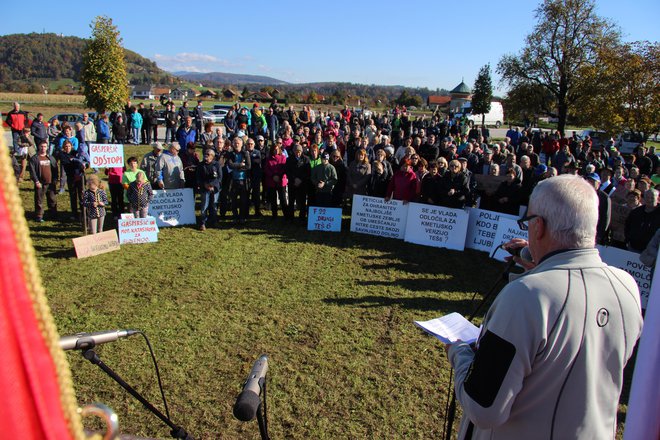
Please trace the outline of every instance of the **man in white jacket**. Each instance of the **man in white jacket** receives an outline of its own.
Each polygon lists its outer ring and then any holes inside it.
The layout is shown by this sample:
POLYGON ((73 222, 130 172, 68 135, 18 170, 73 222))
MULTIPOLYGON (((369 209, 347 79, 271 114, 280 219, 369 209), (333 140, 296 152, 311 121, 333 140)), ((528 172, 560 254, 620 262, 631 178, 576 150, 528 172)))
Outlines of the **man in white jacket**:
POLYGON ((508 284, 500 293, 486 315, 480 337, 474 347, 460 342, 448 346, 448 355, 455 372, 455 393, 464 411, 458 439, 606 439, 615 437, 618 403, 623 381, 623 371, 642 329, 639 290, 633 278, 625 272, 603 263, 595 246, 596 226, 598 218, 598 200, 592 187, 578 176, 563 175, 540 182, 531 197, 527 216, 519 221, 522 229, 528 227, 529 249, 534 263, 523 263, 529 270, 508 284))

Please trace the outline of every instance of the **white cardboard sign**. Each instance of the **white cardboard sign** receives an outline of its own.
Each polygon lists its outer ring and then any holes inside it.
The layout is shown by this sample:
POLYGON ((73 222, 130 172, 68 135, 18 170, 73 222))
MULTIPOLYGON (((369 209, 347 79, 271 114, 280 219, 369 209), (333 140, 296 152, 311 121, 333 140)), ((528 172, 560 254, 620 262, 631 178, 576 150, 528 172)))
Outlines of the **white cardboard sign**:
POLYGON ((495 251, 498 246, 509 241, 514 238, 521 238, 525 240, 529 239, 527 231, 522 231, 518 226, 516 219, 505 217, 500 217, 500 223, 497 228, 497 232, 490 251, 493 258, 504 262, 506 257, 511 255, 509 253, 501 248, 495 251))
POLYGON ((149 206, 148 215, 156 218, 157 224, 160 227, 175 226, 196 223, 194 194, 192 188, 186 188, 182 189, 155 190, 153 199, 149 206))
POLYGON ((404 205, 402 201, 392 200, 385 202, 383 198, 379 198, 359 195, 354 195, 352 209, 350 230, 354 232, 393 238, 403 239, 405 234, 406 224, 408 209, 408 205, 404 205))
POLYGON ((408 242, 430 246, 447 248, 455 250, 464 250, 468 223, 469 215, 465 210, 425 204, 415 203, 409 203, 408 216, 404 239, 408 242))
POLYGON ((124 167, 124 151, 123 144, 96 144, 92 143, 89 147, 90 162, 92 168, 107 168, 124 167))
POLYGON ((465 247, 479 251, 490 252, 493 246, 501 219, 505 218, 515 220, 514 216, 491 211, 474 208, 469 208, 469 218, 466 238, 465 247))

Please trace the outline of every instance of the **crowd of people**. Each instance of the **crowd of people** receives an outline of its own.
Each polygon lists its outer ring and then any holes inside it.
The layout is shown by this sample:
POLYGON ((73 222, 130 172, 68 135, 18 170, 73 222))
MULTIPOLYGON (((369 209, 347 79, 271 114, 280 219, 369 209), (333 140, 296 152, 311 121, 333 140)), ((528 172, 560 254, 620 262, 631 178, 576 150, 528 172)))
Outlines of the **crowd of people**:
POLYGON ((23 123, 18 102, 6 118, 12 131, 18 180, 26 178, 28 161, 35 186, 35 208, 37 222, 43 219, 42 195, 47 195, 49 211, 55 209, 53 203, 58 180, 60 193, 69 188, 72 217, 77 218, 82 207, 84 170, 89 166, 88 146, 89 142, 149 144, 154 148, 141 159, 129 157, 126 167, 106 169, 113 217, 117 218, 126 209, 145 214, 153 189, 192 188, 200 196, 200 230, 231 214, 235 223, 244 223, 249 215, 260 217, 264 208, 270 209, 272 216, 305 220, 308 206, 346 207, 355 194, 458 208, 474 206, 518 216, 537 183, 560 174, 581 175, 591 183, 599 198, 598 242, 642 252, 660 226, 657 188, 660 183, 660 161, 653 148, 640 144, 632 155, 621 155, 611 140, 604 143, 587 138, 530 128, 510 127, 503 141, 493 141, 487 128, 474 126, 464 119, 455 119, 436 110, 431 115, 412 116, 403 106, 379 114, 346 106, 339 112, 315 110, 305 104, 299 109, 274 102, 270 104, 233 105, 220 126, 204 121, 202 100, 192 110, 185 101, 178 109, 172 101, 164 103, 164 112, 141 103, 135 106, 129 101, 123 111, 100 115, 94 124, 86 113, 80 123, 45 126, 40 113, 29 128, 26 117, 23 123), (142 173, 139 197, 129 187, 142 173), (158 142, 158 126, 165 127, 164 142, 158 142), (618 218, 609 222, 614 209, 618 218))

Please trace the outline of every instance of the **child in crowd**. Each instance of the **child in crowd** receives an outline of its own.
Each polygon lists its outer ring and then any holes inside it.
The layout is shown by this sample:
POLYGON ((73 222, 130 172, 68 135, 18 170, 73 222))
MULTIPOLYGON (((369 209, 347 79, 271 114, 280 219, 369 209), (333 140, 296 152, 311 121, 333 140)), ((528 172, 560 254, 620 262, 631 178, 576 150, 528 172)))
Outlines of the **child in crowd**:
POLYGON ((130 205, 130 209, 136 218, 143 218, 147 217, 148 213, 149 204, 153 198, 153 192, 150 183, 147 181, 145 173, 140 172, 136 174, 136 179, 129 184, 126 194, 130 205))
POLYGON ((87 177, 87 188, 83 195, 82 204, 86 209, 86 214, 89 234, 95 234, 103 231, 104 220, 106 213, 105 207, 108 203, 107 195, 104 189, 104 186, 97 176, 93 174, 87 177))

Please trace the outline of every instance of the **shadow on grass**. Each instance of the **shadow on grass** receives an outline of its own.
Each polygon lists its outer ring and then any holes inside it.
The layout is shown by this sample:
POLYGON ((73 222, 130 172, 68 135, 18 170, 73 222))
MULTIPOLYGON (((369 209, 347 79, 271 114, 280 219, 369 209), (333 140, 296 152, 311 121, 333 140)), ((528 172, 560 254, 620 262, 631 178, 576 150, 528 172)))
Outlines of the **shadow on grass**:
POLYGON ((322 301, 328 304, 332 304, 344 306, 351 306, 364 308, 387 307, 397 307, 408 310, 427 311, 435 311, 449 309, 465 314, 470 312, 475 306, 475 302, 469 299, 453 300, 445 298, 435 297, 413 297, 397 298, 385 296, 376 296, 372 295, 358 298, 327 298, 322 301))

